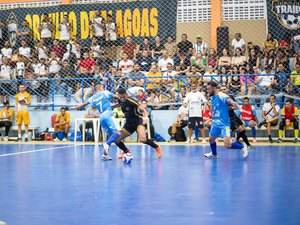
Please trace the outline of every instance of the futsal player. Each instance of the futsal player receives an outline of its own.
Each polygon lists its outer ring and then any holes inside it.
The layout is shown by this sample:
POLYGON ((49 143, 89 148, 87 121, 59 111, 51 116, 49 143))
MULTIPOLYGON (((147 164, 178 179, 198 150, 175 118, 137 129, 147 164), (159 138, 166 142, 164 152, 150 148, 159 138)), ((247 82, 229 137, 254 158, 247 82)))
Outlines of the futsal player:
POLYGON ((246 158, 248 154, 247 147, 244 147, 242 143, 236 142, 231 142, 230 131, 230 120, 229 116, 228 107, 230 105, 234 106, 239 109, 239 105, 235 102, 227 95, 223 93, 218 91, 218 84, 212 81, 208 83, 207 88, 208 93, 211 97, 212 111, 212 120, 213 120, 211 129, 209 135, 209 143, 210 141, 211 152, 204 154, 205 157, 213 159, 217 159, 217 147, 216 140, 220 134, 222 136, 224 143, 224 147, 228 149, 240 149, 243 157, 246 158))
POLYGON ((74 109, 78 109, 83 107, 89 104, 94 107, 99 111, 100 117, 100 124, 108 136, 110 136, 109 140, 107 140, 103 145, 104 147, 104 151, 102 157, 103 160, 111 160, 112 158, 108 155, 108 151, 109 147, 112 143, 116 141, 116 139, 120 137, 120 136, 117 132, 117 128, 113 120, 113 112, 111 106, 110 101, 114 96, 111 92, 104 90, 104 85, 102 84, 97 84, 96 83, 95 88, 96 93, 85 102, 74 108, 74 109))
MULTIPOLYGON (((123 128, 120 132, 120 136, 115 142, 118 147, 123 151, 117 158, 121 158, 125 153, 129 152, 129 150, 122 141, 127 137, 131 135, 132 133, 137 132, 140 141, 156 149, 158 159, 162 157, 162 152, 161 147, 150 139, 147 138, 144 125, 147 118, 142 116, 143 114, 147 116, 144 105, 140 104, 131 98, 129 98, 127 93, 124 88, 119 88, 117 91, 120 105, 125 116, 126 121, 123 128)), ((113 140, 109 140, 113 137, 110 137, 108 141, 113 143, 113 140)), ((108 153, 108 148, 104 150, 108 153)))

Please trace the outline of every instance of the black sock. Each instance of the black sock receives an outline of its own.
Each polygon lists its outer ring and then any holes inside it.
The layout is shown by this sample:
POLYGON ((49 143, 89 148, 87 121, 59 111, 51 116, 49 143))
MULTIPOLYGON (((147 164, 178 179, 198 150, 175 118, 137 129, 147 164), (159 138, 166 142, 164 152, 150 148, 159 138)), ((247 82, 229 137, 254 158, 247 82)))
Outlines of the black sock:
POLYGON ((143 144, 146 144, 156 149, 158 146, 157 144, 156 144, 151 140, 147 138, 146 142, 143 144))
POLYGON ((246 144, 248 146, 250 146, 250 144, 248 140, 248 137, 246 135, 246 131, 245 130, 241 132, 241 136, 243 140, 246 144))
POLYGON ((58 133, 56 131, 54 134, 54 138, 58 138, 58 133))
POLYGON ((268 135, 269 139, 271 139, 271 135, 268 135))
POLYGON ((115 143, 120 149, 126 153, 130 150, 125 146, 126 145, 122 142, 118 143, 115 143))
POLYGON ((64 133, 64 137, 67 138, 68 133, 64 133))

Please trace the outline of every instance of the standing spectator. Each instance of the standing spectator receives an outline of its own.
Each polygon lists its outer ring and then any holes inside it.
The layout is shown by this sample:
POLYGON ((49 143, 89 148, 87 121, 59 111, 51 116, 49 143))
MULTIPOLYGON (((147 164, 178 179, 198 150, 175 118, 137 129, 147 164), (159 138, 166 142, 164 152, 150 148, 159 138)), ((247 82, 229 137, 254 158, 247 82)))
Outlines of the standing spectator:
POLYGON ((159 60, 157 66, 158 64, 158 70, 162 72, 162 73, 167 71, 167 66, 169 63, 173 65, 174 67, 174 63, 173 59, 170 58, 168 54, 167 50, 162 50, 162 58, 159 60))
POLYGON ((117 47, 116 49, 117 41, 117 25, 115 21, 114 22, 111 14, 108 14, 107 18, 106 29, 106 33, 105 31, 106 37, 106 46, 108 46, 107 52, 111 55, 110 56, 113 60, 117 60, 117 47))
POLYGON ((156 63, 161 58, 163 54, 164 46, 161 42, 161 38, 158 36, 156 36, 155 39, 155 44, 153 46, 152 53, 152 57, 155 61, 156 63))
POLYGON ((78 62, 75 62, 81 58, 81 46, 76 36, 72 36, 70 41, 67 45, 67 51, 65 54, 64 53, 63 60, 69 60, 72 64, 76 64, 78 62))
POLYGON ((263 44, 264 52, 267 52, 271 50, 277 51, 276 50, 278 46, 278 43, 276 39, 274 39, 274 35, 273 34, 269 32, 267 35, 267 39, 265 40, 263 44))
POLYGON ((202 139, 202 143, 204 144, 206 143, 205 136, 205 132, 203 124, 203 117, 202 112, 203 106, 207 101, 205 97, 202 93, 198 91, 198 86, 196 83, 192 83, 191 86, 191 92, 187 94, 186 98, 185 98, 184 102, 188 104, 189 109, 188 130, 188 138, 186 142, 186 143, 190 143, 193 141, 191 140, 193 129, 197 126, 201 129, 202 139))
POLYGON ((247 61, 245 56, 244 56, 241 48, 237 47, 236 49, 235 47, 235 53, 231 60, 231 65, 233 66, 235 65, 239 67, 245 65, 246 61, 247 61))
MULTIPOLYGON (((71 22, 70 24, 68 20, 68 15, 65 14, 63 17, 63 19, 61 23, 59 24, 58 28, 59 34, 60 32, 60 37, 59 39, 63 45, 65 47, 70 40, 70 34, 72 30, 71 22)), ((60 58, 62 58, 61 56, 60 58)))
POLYGON ((31 57, 31 49, 28 45, 27 41, 26 40, 22 40, 21 43, 21 47, 19 49, 18 54, 24 56, 29 60, 31 57))
POLYGON ((126 38, 126 42, 122 47, 122 56, 125 52, 128 56, 128 58, 132 60, 132 59, 136 59, 136 44, 132 42, 132 38, 129 36, 127 37, 126 38))
POLYGON ((50 49, 50 52, 55 52, 57 57, 60 59, 62 59, 64 54, 66 51, 65 47, 64 46, 60 44, 58 40, 53 40, 53 45, 50 49))
POLYGON ((18 46, 21 46, 21 43, 24 39, 27 42, 30 47, 32 47, 31 38, 32 31, 31 30, 28 26, 28 24, 27 20, 23 20, 22 25, 22 27, 17 29, 16 35, 18 43, 18 46))
POLYGON ((45 44, 45 43, 44 39, 41 39, 35 46, 35 54, 37 54, 39 60, 43 59, 47 60, 49 58, 50 50, 45 44))
POLYGON ((101 57, 99 56, 102 55, 103 49, 98 43, 98 41, 96 37, 93 37, 92 39, 92 43, 90 48, 91 50, 90 49, 90 54, 92 57, 93 58, 96 60, 101 57))
MULTIPOLYGON (((10 105, 8 101, 4 101, 3 104, 4 104, 4 108, 1 110, 0 111, 0 128, 3 127, 5 127, 5 133, 3 141, 8 141, 8 137, 10 129, 12 125, 13 115, 14 117, 14 112, 10 107, 10 105)), ((2 139, 2 135, 0 132, 0 139, 2 139)))
POLYGON ((8 57, 6 58, 11 59, 13 51, 11 47, 10 48, 10 43, 9 41, 5 41, 5 42, 4 46, 1 50, 2 57, 8 57))
POLYGON ((240 114, 240 115, 245 127, 250 127, 252 131, 253 140, 253 144, 257 142, 256 135, 256 126, 258 123, 258 119, 256 115, 256 111, 254 106, 250 104, 250 100, 248 97, 244 97, 244 103, 241 107, 241 110, 237 113, 240 114))
POLYGON ((150 56, 148 51, 146 50, 145 49, 142 53, 142 55, 138 57, 136 62, 140 67, 141 71, 146 72, 148 72, 150 69, 152 61, 153 63, 153 58, 150 56))
POLYGON ((54 25, 50 19, 47 13, 45 13, 44 12, 42 21, 39 26, 38 29, 40 33, 40 38, 45 40, 45 45, 49 48, 52 43, 52 32, 54 29, 54 25))
POLYGON ((199 34, 197 35, 197 39, 193 46, 193 52, 194 54, 192 55, 195 55, 200 52, 202 53, 200 54, 206 55, 208 47, 206 43, 204 41, 203 43, 202 36, 203 35, 199 34))
POLYGON ((58 73, 61 67, 61 61, 59 57, 58 58, 55 52, 51 52, 50 54, 50 58, 46 61, 47 66, 48 64, 49 73, 49 77, 52 78, 58 73))
POLYGON ((281 143, 283 142, 282 137, 283 139, 283 132, 287 125, 288 126, 292 126, 294 129, 294 134, 295 136, 294 143, 297 143, 298 141, 299 127, 299 120, 298 115, 299 117, 298 109, 297 107, 293 105, 293 101, 289 99, 289 100, 286 101, 285 107, 282 108, 281 113, 282 120, 279 125, 279 138, 277 141, 277 143, 281 143))
POLYGON ((7 27, 8 33, 8 38, 10 42, 10 45, 13 47, 15 47, 17 39, 16 34, 18 29, 18 25, 15 16, 14 18, 13 16, 8 19, 7 27))
POLYGON ((232 50, 235 52, 236 49, 239 48, 241 49, 241 54, 244 54, 246 49, 246 44, 244 40, 242 39, 241 34, 242 33, 236 33, 235 36, 236 37, 232 40, 231 45, 232 50))
POLYGON ((264 104, 262 110, 262 116, 263 120, 262 122, 258 124, 258 128, 259 128, 264 125, 267 126, 267 133, 269 138, 269 142, 273 144, 273 140, 271 136, 271 126, 277 126, 278 121, 278 117, 280 108, 279 105, 276 104, 276 97, 275 95, 271 95, 269 98, 269 102, 265 103, 264 104))
POLYGON ((96 10, 94 16, 91 21, 91 28, 93 35, 94 38, 95 36, 98 40, 99 45, 102 47, 105 45, 105 38, 104 34, 105 28, 105 21, 101 14, 102 13, 98 10, 96 10))
POLYGON ((145 76, 140 70, 140 68, 139 64, 135 63, 134 65, 134 69, 133 72, 130 73, 128 77, 128 87, 142 87, 144 86, 145 76))
POLYGON ((29 115, 28 106, 31 105, 31 99, 30 95, 26 90, 26 89, 25 85, 21 84, 19 86, 19 92, 16 96, 15 98, 16 102, 15 101, 16 113, 16 119, 18 127, 18 135, 17 142, 20 141, 21 141, 21 134, 22 130, 21 129, 22 123, 24 123, 25 129, 25 142, 28 142, 28 125, 30 124, 30 120, 29 115))
POLYGON ((5 29, 5 24, 3 23, 1 19, 0 20, 0 47, 1 49, 4 45, 4 43, 7 39, 5 37, 5 32, 4 27, 5 29))
POLYGON ((231 58, 227 49, 223 49, 222 51, 222 55, 220 57, 218 61, 218 66, 220 67, 225 66, 227 70, 228 69, 229 69, 231 65, 231 58))
POLYGON ((57 142, 58 140, 59 142, 58 136, 58 132, 60 131, 64 131, 64 136, 62 140, 64 142, 68 141, 67 140, 68 131, 70 127, 70 114, 65 107, 61 107, 60 111, 56 116, 54 127, 54 135, 55 139, 53 141, 57 142))
POLYGON ((8 59, 5 57, 4 56, 2 60, 2 64, 0 67, 0 83, 2 88, 0 88, 0 102, 3 103, 4 99, 9 102, 10 98, 9 93, 10 95, 11 90, 11 86, 10 82, 12 73, 11 67, 10 67, 8 59))
MULTIPOLYGON (((89 106, 87 110, 85 116, 84 114, 84 118, 100 118, 100 115, 98 109, 93 106, 89 106)), ((86 130, 91 129, 92 129, 92 141, 94 141, 94 130, 93 121, 89 120, 90 121, 86 121, 85 128, 86 130)), ((83 128, 82 123, 79 127, 80 132, 83 133, 83 128)), ((87 135, 84 136, 87 138, 87 135)), ((86 132, 85 130, 84 132, 86 132)))
POLYGON ((121 69, 123 74, 126 75, 130 73, 131 73, 132 69, 133 71, 133 66, 134 64, 132 60, 128 59, 128 57, 127 53, 123 53, 123 55, 122 59, 119 63, 119 69, 121 69))
POLYGON ((167 41, 164 45, 164 49, 167 50, 169 56, 172 58, 176 55, 177 49, 176 43, 175 43, 173 38, 172 36, 168 36, 167 41))
POLYGON ((187 34, 182 34, 181 39, 182 37, 182 41, 177 44, 178 52, 179 55, 187 55, 189 58, 193 53, 193 44, 189 41, 187 39, 187 34))

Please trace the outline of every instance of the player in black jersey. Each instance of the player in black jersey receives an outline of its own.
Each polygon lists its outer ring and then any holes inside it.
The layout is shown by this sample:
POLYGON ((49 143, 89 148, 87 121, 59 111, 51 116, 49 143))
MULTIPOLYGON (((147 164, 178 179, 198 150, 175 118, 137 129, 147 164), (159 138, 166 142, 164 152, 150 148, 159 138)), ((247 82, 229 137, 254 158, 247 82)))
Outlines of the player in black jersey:
MULTIPOLYGON (((239 141, 241 137, 247 146, 248 150, 253 149, 253 147, 249 142, 248 138, 246 135, 246 131, 244 125, 244 124, 241 119, 237 116, 235 112, 235 108, 233 106, 229 106, 228 109, 230 120, 231 125, 230 128, 232 132, 238 131, 236 139, 239 143, 239 141)), ((226 86, 224 85, 223 85, 220 90, 222 92, 228 95, 231 99, 235 101, 235 99, 233 95, 228 93, 228 90, 226 86)))
POLYGON ((127 92, 123 87, 117 90, 120 105, 125 116, 126 121, 120 133, 120 137, 115 141, 116 144, 123 152, 117 157, 120 158, 126 153, 130 151, 129 150, 122 141, 127 137, 131 135, 132 133, 137 132, 140 141, 156 149, 158 159, 162 157, 162 151, 159 145, 147 138, 144 125, 147 121, 148 117, 146 117, 147 113, 146 109, 144 105, 140 104, 128 96, 127 92))

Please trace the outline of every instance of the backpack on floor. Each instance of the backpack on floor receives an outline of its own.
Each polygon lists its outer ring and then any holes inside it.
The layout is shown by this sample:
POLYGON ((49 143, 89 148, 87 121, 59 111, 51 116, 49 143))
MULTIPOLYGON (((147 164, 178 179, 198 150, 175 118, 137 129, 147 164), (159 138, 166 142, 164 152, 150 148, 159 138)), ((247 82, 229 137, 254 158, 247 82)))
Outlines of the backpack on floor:
MULTIPOLYGON (((183 128, 179 127, 178 127, 176 131, 175 138, 176 141, 181 142, 186 141, 187 139, 184 131, 183 128)), ((168 129, 168 132, 171 137, 171 133, 172 127, 171 125, 168 129)))

